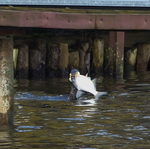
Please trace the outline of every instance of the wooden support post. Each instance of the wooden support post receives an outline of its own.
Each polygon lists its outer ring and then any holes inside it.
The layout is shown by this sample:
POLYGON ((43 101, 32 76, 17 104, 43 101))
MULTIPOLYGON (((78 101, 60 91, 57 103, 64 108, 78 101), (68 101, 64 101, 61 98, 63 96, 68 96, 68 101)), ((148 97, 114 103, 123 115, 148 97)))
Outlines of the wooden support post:
POLYGON ((148 67, 150 60, 150 44, 149 43, 145 43, 143 44, 139 44, 137 50, 137 64, 136 69, 137 67, 137 72, 143 72, 148 71, 148 69, 149 65, 148 67))
POLYGON ((18 50, 19 49, 15 48, 13 50, 13 58, 14 70, 14 74, 16 74, 16 70, 17 62, 18 54, 18 50))
POLYGON ((29 65, 30 69, 30 79, 45 79, 46 66, 45 62, 46 64, 46 41, 43 39, 36 39, 35 41, 31 43, 29 51, 30 52, 29 63, 30 67, 29 65))
POLYGON ((116 40, 116 36, 115 32, 111 31, 112 32, 109 32, 108 44, 108 48, 105 49, 105 66, 104 70, 107 76, 108 73, 109 76, 113 76, 114 74, 114 51, 116 40))
POLYGON ((94 46, 92 50, 93 56, 93 67, 94 67, 93 71, 97 73, 102 73, 103 72, 103 68, 104 56, 104 41, 99 39, 95 39, 94 42, 94 46))
POLYGON ((106 58, 104 59, 106 59, 105 68, 107 69, 106 71, 109 75, 114 76, 118 79, 123 79, 124 67, 124 32, 112 31, 110 32, 109 33, 109 44, 108 49, 104 52, 106 52, 105 54, 106 58))
POLYGON ((116 55, 115 61, 116 59, 115 64, 115 75, 117 79, 123 79, 124 71, 124 32, 116 32, 116 38, 115 53, 115 57, 116 55))
POLYGON ((0 125, 4 125, 8 123, 8 119, 7 115, 12 105, 13 86, 13 41, 11 37, 3 37, 5 38, 0 38, 0 125))
POLYGON ((78 69, 79 67, 79 52, 77 51, 72 51, 74 52, 70 52, 69 55, 69 66, 70 70, 71 68, 75 68, 78 69))
POLYGON ((58 72, 59 60, 60 50, 58 45, 57 44, 53 44, 53 45, 49 42, 51 41, 48 41, 48 45, 46 57, 46 65, 47 77, 50 78, 58 77, 58 72))
POLYGON ((127 49, 125 52, 125 75, 130 76, 128 75, 133 74, 136 69, 134 68, 136 68, 137 54, 137 48, 135 47, 131 49, 127 49))
POLYGON ((27 44, 22 44, 17 48, 19 49, 18 52, 17 62, 16 69, 16 78, 19 79, 28 79, 29 71, 29 49, 27 44))
POLYGON ((59 68, 61 76, 62 77, 66 76, 67 74, 68 65, 69 61, 69 55, 68 44, 66 43, 60 43, 59 45, 60 51, 59 64, 59 68))
POLYGON ((67 75, 68 75, 68 71, 67 68, 68 70, 69 60, 69 53, 68 44, 66 43, 59 43, 51 44, 49 41, 47 51, 47 60, 46 58, 47 66, 47 76, 48 78, 59 77, 63 77, 67 75))
POLYGON ((79 67, 81 74, 85 74, 88 73, 89 69, 88 71, 89 67, 88 69, 90 61, 90 56, 88 51, 89 47, 89 43, 87 42, 81 42, 81 44, 79 50, 79 67))

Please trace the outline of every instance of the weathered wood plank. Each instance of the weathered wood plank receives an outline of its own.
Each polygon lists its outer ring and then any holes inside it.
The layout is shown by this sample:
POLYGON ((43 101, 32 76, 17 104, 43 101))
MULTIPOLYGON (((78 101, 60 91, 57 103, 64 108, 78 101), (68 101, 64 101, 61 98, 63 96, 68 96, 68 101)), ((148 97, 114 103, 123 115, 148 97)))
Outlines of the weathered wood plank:
POLYGON ((58 12, 38 11, 39 10, 33 11, 26 11, 4 10, 0 10, 0 26, 22 27, 29 27, 46 28, 50 28, 71 29, 92 29, 119 30, 150 30, 150 14, 112 14, 92 13, 62 13, 58 12))

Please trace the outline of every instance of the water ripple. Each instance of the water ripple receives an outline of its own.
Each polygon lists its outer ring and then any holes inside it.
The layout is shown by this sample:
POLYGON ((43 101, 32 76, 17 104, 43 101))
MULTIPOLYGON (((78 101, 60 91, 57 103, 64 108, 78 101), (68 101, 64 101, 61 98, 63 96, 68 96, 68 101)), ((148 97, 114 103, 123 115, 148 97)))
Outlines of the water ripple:
POLYGON ((40 129, 44 126, 18 126, 16 129, 17 132, 30 132, 34 130, 40 129))
POLYGON ((37 100, 52 101, 65 101, 69 100, 69 97, 66 95, 51 96, 41 95, 36 95, 32 93, 28 92, 18 92, 15 96, 14 98, 17 100, 37 100))

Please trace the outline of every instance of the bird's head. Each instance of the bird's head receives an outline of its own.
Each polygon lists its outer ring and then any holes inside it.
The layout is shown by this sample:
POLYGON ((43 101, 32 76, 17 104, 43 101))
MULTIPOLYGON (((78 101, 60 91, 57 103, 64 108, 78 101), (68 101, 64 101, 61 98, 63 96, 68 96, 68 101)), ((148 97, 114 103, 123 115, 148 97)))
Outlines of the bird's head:
POLYGON ((77 69, 72 69, 69 75, 69 79, 71 82, 77 77, 81 74, 80 73, 77 69))

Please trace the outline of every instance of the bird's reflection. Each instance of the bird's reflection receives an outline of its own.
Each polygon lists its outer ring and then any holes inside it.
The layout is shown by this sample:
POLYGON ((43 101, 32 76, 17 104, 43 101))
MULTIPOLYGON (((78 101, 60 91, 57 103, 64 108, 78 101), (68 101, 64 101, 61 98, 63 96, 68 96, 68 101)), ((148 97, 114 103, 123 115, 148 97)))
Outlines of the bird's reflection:
POLYGON ((84 99, 79 99, 76 101, 76 105, 79 106, 95 106, 97 104, 97 100, 93 98, 89 98, 91 99, 86 99, 82 100, 84 99))
POLYGON ((101 101, 101 97, 104 96, 108 95, 107 94, 107 92, 100 92, 101 96, 98 98, 92 98, 94 97, 89 94, 84 94, 81 96, 79 96, 81 97, 76 100, 74 100, 77 106, 95 106, 100 99, 101 101))

